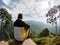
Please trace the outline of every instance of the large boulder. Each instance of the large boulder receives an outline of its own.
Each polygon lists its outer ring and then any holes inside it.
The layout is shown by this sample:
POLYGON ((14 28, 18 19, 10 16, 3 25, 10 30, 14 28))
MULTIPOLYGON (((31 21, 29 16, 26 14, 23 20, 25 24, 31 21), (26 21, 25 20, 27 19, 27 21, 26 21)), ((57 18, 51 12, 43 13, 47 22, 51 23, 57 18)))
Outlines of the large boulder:
POLYGON ((33 41, 30 37, 29 39, 25 40, 22 45, 38 45, 34 42, 33 41))
POLYGON ((8 41, 0 41, 0 45, 9 45, 8 41))

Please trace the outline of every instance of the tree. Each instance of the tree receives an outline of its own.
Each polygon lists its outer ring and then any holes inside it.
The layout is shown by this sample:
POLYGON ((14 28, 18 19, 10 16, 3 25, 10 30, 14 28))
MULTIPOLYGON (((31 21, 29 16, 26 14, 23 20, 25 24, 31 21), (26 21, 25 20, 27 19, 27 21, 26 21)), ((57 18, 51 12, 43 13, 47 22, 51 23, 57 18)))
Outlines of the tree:
POLYGON ((0 33, 1 31, 0 36, 1 36, 0 40, 8 40, 6 39, 11 38, 9 34, 10 29, 11 30, 12 23, 11 16, 5 8, 0 8, 0 18, 1 22, 0 20, 1 24, 0 23, 1 26, 0 33), (4 25, 3 26, 3 24, 4 24, 4 25), (9 31, 8 30, 9 28, 9 31))
POLYGON ((43 29, 43 31, 39 33, 39 37, 47 37, 49 35, 49 31, 48 28, 44 28, 46 29, 43 29))
POLYGON ((60 4, 59 6, 55 6, 49 10, 47 14, 46 15, 47 19, 47 23, 49 23, 53 25, 55 25, 56 29, 56 35, 57 33, 57 20, 60 20, 57 18, 60 18, 60 12, 59 14, 60 8, 60 4), (57 14, 58 14, 58 15, 57 16, 57 14))

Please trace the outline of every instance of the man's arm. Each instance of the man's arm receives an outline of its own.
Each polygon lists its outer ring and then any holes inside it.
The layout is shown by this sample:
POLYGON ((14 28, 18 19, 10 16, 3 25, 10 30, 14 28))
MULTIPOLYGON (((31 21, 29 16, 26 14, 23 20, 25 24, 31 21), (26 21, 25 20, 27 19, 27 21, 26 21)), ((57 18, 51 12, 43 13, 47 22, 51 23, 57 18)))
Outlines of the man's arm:
POLYGON ((23 20, 22 22, 23 26, 27 29, 31 28, 30 27, 30 25, 26 24, 23 20))

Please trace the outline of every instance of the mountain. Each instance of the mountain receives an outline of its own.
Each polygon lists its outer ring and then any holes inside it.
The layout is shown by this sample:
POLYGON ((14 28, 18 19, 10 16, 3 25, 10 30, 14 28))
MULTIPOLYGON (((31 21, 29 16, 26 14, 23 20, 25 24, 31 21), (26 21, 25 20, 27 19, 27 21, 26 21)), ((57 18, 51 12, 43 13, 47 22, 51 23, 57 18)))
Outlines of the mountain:
MULTIPOLYGON (((36 30, 38 32, 42 31, 44 28, 48 28, 50 32, 54 33, 55 34, 56 34, 56 29, 54 25, 53 27, 53 25, 42 22, 39 22, 31 20, 30 21, 26 21, 26 23, 30 25, 30 29, 36 30)), ((59 33, 59 30, 57 30, 58 32, 57 33, 59 33)), ((58 25, 58 29, 60 29, 59 27, 58 25)))

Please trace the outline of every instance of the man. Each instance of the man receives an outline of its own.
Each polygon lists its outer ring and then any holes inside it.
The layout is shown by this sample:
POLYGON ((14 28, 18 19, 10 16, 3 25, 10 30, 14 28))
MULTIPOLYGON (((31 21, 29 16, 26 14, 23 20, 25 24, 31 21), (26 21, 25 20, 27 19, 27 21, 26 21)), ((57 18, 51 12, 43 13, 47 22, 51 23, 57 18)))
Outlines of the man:
MULTIPOLYGON (((23 16, 20 12, 20 14, 18 14, 18 18, 17 19, 14 23, 14 26, 17 27, 25 27, 26 31, 30 28, 30 25, 26 24, 23 20, 22 22, 23 16)), ((19 41, 15 39, 15 41, 20 43, 20 44, 24 41, 19 41)))

